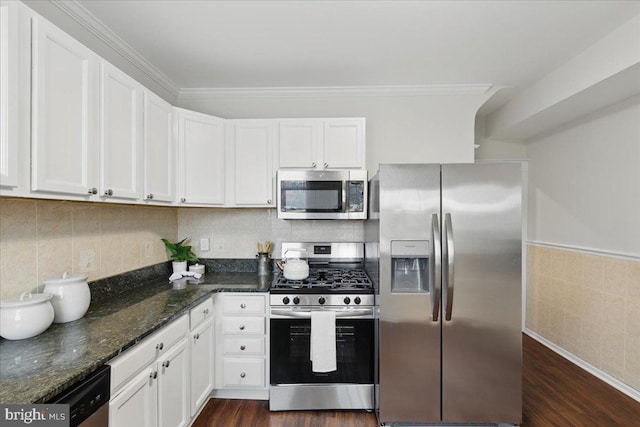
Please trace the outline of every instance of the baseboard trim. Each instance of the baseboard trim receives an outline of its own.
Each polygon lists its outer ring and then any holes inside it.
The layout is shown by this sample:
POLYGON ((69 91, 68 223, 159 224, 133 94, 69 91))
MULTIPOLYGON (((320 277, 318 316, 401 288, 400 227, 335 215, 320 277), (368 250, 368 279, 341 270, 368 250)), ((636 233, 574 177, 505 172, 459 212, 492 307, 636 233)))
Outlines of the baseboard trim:
POLYGON ((561 356, 577 365, 581 368, 635 400, 640 402, 640 391, 635 389, 627 384, 593 366, 571 353, 548 340, 527 328, 525 328, 524 333, 547 347, 561 356))
POLYGON ((264 400, 269 400, 269 390, 257 390, 235 389, 215 389, 210 395, 211 398, 232 399, 264 400))

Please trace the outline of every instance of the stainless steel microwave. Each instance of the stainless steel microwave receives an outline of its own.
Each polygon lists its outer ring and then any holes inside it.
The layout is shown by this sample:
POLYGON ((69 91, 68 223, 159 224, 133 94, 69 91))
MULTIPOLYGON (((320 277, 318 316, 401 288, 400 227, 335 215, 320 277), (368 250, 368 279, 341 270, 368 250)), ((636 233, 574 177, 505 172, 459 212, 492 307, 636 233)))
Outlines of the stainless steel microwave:
POLYGON ((277 175, 277 216, 281 219, 367 219, 367 170, 278 170, 277 175))

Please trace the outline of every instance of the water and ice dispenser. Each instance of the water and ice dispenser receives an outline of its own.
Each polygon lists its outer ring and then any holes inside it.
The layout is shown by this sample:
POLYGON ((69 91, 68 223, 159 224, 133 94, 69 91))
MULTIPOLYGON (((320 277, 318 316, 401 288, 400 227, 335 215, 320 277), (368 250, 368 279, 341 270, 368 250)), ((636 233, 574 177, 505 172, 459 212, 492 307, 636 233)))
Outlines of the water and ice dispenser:
POLYGON ((431 256, 430 247, 430 242, 427 240, 393 240, 391 243, 391 254, 392 270, 391 293, 425 293, 429 292, 429 257, 431 256))

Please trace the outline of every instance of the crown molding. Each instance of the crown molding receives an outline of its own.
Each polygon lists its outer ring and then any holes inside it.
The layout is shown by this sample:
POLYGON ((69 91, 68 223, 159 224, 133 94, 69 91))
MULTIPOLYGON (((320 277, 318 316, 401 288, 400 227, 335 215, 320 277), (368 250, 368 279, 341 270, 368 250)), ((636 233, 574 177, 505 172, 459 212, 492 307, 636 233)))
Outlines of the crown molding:
POLYGON ((173 81, 116 34, 111 29, 75 0, 48 0, 53 4, 107 45, 151 79, 174 96, 179 95, 179 89, 173 81))
POLYGON ((387 96, 444 96, 467 95, 476 96, 483 95, 491 89, 492 85, 488 84, 461 84, 457 85, 407 85, 385 86, 343 86, 321 87, 267 87, 245 88, 180 88, 178 95, 179 99, 233 98, 298 98, 321 97, 343 97, 347 96, 364 97, 387 96))

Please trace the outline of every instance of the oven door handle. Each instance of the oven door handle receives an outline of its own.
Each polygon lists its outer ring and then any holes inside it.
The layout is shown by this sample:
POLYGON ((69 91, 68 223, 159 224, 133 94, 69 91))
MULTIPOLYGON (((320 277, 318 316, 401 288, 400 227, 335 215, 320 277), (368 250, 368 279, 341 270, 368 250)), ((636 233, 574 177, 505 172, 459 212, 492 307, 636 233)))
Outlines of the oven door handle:
MULTIPOLYGON (((373 318, 374 312, 374 308, 368 308, 366 309, 357 309, 335 310, 336 318, 355 317, 364 317, 373 318)), ((307 319, 311 317, 311 311, 294 310, 278 309, 271 309, 271 317, 281 317, 302 318, 307 319)))

